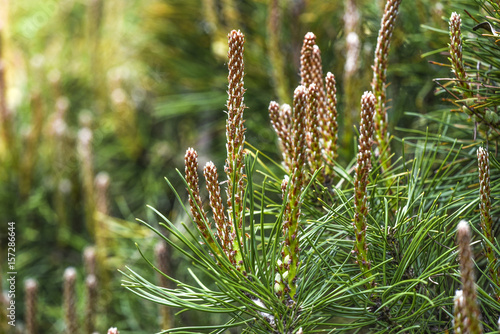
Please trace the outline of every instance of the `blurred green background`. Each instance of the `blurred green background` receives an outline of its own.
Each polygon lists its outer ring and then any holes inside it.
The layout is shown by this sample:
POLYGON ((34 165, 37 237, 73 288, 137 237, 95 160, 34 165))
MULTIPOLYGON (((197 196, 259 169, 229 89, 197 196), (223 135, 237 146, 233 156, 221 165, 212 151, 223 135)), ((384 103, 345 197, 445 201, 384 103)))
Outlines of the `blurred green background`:
MULTIPOLYGON (((134 220, 139 218, 154 224, 157 220, 146 205, 155 207, 175 222, 188 221, 163 178, 167 176, 183 194, 183 185, 174 169, 182 170, 185 149, 192 146, 200 153, 200 166, 210 159, 222 167, 225 155, 225 121, 227 32, 239 28, 246 36, 245 65, 247 142, 272 157, 279 159, 277 141, 269 122, 267 107, 271 99, 290 104, 294 87, 299 84, 299 55, 304 34, 313 31, 322 52, 324 73, 330 71, 336 74, 340 116, 341 164, 350 161, 354 153, 354 125, 358 124, 359 98, 370 86, 374 50, 384 1, 262 0, 87 0, 4 1, 1 13, 1 56, 3 67, 1 114, 0 164, 0 234, 2 272, 6 273, 6 222, 16 221, 17 329, 2 327, 0 331, 22 332, 25 317, 23 281, 31 277, 38 282, 38 333, 61 333, 65 331, 63 300, 63 271, 71 265, 77 269, 77 305, 79 321, 83 324, 86 301, 83 251, 89 246, 95 246, 97 257, 98 299, 95 331, 102 333, 114 325, 123 333, 157 332, 163 327, 158 306, 139 299, 120 287, 121 274, 117 270, 127 266, 152 272, 136 250, 136 241, 151 259, 158 239, 134 220), (349 32, 357 35, 359 43, 347 43, 349 32)), ((391 133, 398 135, 396 127, 411 127, 413 120, 406 112, 425 113, 439 109, 441 102, 434 94, 433 78, 450 76, 448 68, 430 64, 421 54, 447 46, 448 35, 425 28, 421 25, 447 30, 447 20, 453 9, 446 1, 403 1, 391 47, 388 90, 391 133)), ((167 251, 167 261, 172 275, 181 278, 189 274, 177 253, 167 251)), ((182 314, 175 317, 176 326, 212 321, 195 314, 182 314)), ((435 55, 433 59, 446 63, 446 56, 435 55)), ((1 281, 4 292, 8 283, 1 281)))

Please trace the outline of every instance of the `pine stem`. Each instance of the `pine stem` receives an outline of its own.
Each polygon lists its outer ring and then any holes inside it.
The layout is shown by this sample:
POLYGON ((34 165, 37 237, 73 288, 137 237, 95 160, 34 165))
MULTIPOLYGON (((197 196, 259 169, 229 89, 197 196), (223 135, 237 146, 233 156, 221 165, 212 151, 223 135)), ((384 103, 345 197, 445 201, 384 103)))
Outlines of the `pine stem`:
POLYGON ((244 35, 239 31, 234 30, 229 33, 228 38, 229 49, 228 54, 228 95, 227 108, 228 117, 226 125, 227 151, 227 156, 225 170, 228 179, 226 191, 227 195, 227 206, 229 223, 232 227, 233 241, 233 250, 236 251, 235 258, 236 266, 237 270, 242 270, 242 244, 243 232, 242 225, 244 220, 245 208, 243 201, 245 185, 244 162, 245 152, 244 154, 245 128, 243 125, 243 112, 246 107, 244 103, 244 64, 243 60, 244 44, 244 35), (236 236, 240 236, 240 241, 236 236))
POLYGON ((287 171, 290 171, 292 163, 291 160, 292 151, 291 142, 291 107, 287 104, 280 106, 276 101, 271 101, 268 108, 272 126, 277 134, 283 159, 284 165, 287 171))
POLYGON ((285 60, 284 54, 281 50, 280 45, 281 28, 282 18, 282 9, 280 5, 280 0, 271 0, 269 3, 269 14, 267 22, 268 30, 267 47, 269 59, 271 63, 272 73, 272 77, 274 88, 280 102, 283 103, 288 100, 288 94, 287 79, 285 75, 285 60))
POLYGON ((386 106, 387 99, 386 94, 388 57, 392 35, 394 30, 394 26, 401 0, 388 0, 385 7, 378 36, 373 68, 373 78, 371 86, 376 99, 375 128, 375 140, 378 146, 378 150, 377 154, 383 170, 388 170, 390 167, 390 152, 387 115, 386 106))
MULTIPOLYGON (((155 256, 156 264, 159 270, 163 273, 167 275, 172 275, 170 268, 170 255, 166 243, 160 240, 155 246, 155 256)), ((160 321, 160 325, 163 330, 169 329, 173 328, 173 321, 170 307, 159 304, 160 321)), ((160 287, 170 288, 170 282, 165 276, 161 274, 157 274, 160 287)))
POLYGON ((197 153, 193 148, 188 148, 185 155, 185 178, 188 185, 191 196, 189 196, 190 210, 196 224, 203 237, 212 251, 217 252, 218 248, 216 246, 210 230, 210 223, 203 208, 203 206, 200 195, 199 185, 197 153))
POLYGON ((471 240, 471 233, 468 221, 462 220, 458 225, 457 230, 460 267, 461 280, 463 287, 464 306, 462 320, 463 318, 464 333, 479 334, 483 333, 480 321, 480 317, 481 317, 477 300, 477 295, 475 283, 474 265, 472 251, 470 246, 471 240))
POLYGON ((37 282, 33 279, 28 279, 25 283, 25 312, 26 334, 37 334, 37 313, 38 315, 37 306, 37 300, 38 286, 37 282))
POLYGON ((495 285, 495 294, 498 300, 500 298, 500 273, 498 272, 497 265, 498 260, 491 246, 497 244, 493 235, 493 221, 490 213, 491 209, 490 182, 490 177, 489 154, 487 150, 480 146, 477 151, 479 178, 479 188, 480 202, 479 204, 481 220, 481 227, 486 240, 483 244, 485 254, 487 259, 490 276, 495 285))
MULTIPOLYGON (((320 135, 317 119, 320 112, 320 104, 319 102, 320 98, 319 94, 319 90, 316 84, 312 83, 308 89, 308 102, 307 123, 307 127, 306 140, 308 147, 308 161, 311 173, 313 173, 321 167, 322 163, 321 149, 319 144, 321 133, 320 135)), ((320 177, 320 182, 324 181, 320 177)))
POLYGON ((472 97, 472 92, 470 84, 468 83, 467 76, 464 65, 463 60, 462 47, 461 24, 461 19, 460 15, 455 12, 451 14, 449 25, 450 35, 450 42, 449 46, 450 56, 449 60, 450 60, 452 67, 452 71, 454 72, 455 76, 458 81, 458 85, 461 89, 462 96, 465 98, 469 98, 472 97))
POLYGON ((78 329, 79 328, 77 319, 76 306, 76 293, 75 289, 77 274, 75 268, 70 267, 65 270, 64 275, 64 309, 65 313, 66 333, 69 334, 74 334, 79 332, 78 329))
POLYGON ((355 212, 354 216, 355 248, 353 251, 356 256, 357 262, 360 267, 362 273, 367 277, 371 277, 370 269, 371 265, 368 259, 368 246, 366 240, 367 219, 369 210, 367 200, 368 196, 367 191, 367 186, 369 182, 369 174, 371 167, 371 150, 373 131, 373 120, 375 109, 376 99, 373 93, 369 92, 365 92, 362 97, 361 102, 361 121, 359 130, 360 134, 358 143, 359 151, 357 155, 357 161, 354 188, 354 200, 355 212))
POLYGON ((464 306, 464 299, 462 290, 457 290, 455 294, 454 301, 454 317, 453 321, 454 333, 456 334, 465 333, 464 324, 464 320, 463 318, 465 309, 464 306))
POLYGON ((85 326, 84 326, 86 333, 93 333, 95 328, 95 321, 97 309, 97 278, 94 274, 89 274, 85 281, 87 293, 87 301, 85 309, 85 326))
POLYGON ((276 276, 276 282, 279 286, 276 293, 284 297, 287 293, 291 301, 296 299, 298 272, 300 264, 299 251, 299 222, 301 211, 301 203, 300 198, 304 185, 305 180, 303 170, 306 164, 306 155, 304 149, 306 142, 306 137, 305 126, 307 111, 307 101, 308 95, 307 90, 304 86, 300 86, 295 90, 294 97, 294 107, 292 115, 292 145, 293 151, 292 160, 293 162, 291 175, 288 181, 282 184, 282 188, 288 186, 288 190, 283 218, 283 229, 285 241, 282 253, 282 260, 278 264, 278 269, 279 273, 276 276))
POLYGON ((337 115, 338 117, 336 91, 337 93, 335 76, 330 72, 328 72, 325 79, 326 95, 326 107, 322 116, 321 122, 323 143, 322 144, 323 159, 325 162, 325 167, 324 174, 326 178, 326 181, 333 176, 333 165, 338 156, 338 149, 337 145, 338 137, 338 128, 337 115))
POLYGON ((212 209, 214 220, 216 224, 217 230, 216 234, 221 243, 223 250, 230 262, 234 265, 236 264, 234 256, 233 246, 233 236, 231 226, 225 214, 218 177, 216 166, 211 161, 206 164, 204 171, 204 175, 206 180, 206 184, 209 195, 210 205, 212 209))

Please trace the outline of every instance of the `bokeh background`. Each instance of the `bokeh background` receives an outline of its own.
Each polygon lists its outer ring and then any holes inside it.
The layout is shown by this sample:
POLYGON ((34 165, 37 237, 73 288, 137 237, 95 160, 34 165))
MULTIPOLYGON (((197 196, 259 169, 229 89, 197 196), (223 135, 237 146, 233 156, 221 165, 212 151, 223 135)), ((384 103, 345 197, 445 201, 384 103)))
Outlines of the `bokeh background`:
MULTIPOLYGON (((77 321, 84 325, 89 298, 85 280, 90 272, 89 263, 96 262, 97 293, 95 331, 103 334, 111 326, 119 327, 121 333, 152 333, 173 324, 178 326, 208 323, 217 319, 191 313, 172 314, 181 310, 163 310, 153 303, 141 300, 120 286, 125 265, 157 277, 138 252, 135 242, 153 262, 159 239, 137 221, 137 217, 154 225, 158 220, 147 205, 155 207, 176 223, 189 221, 165 180, 166 176, 181 194, 186 194, 175 168, 182 170, 184 153, 188 147, 195 147, 200 155, 200 166, 210 159, 222 167, 225 155, 225 122, 227 34, 231 29, 240 29, 246 36, 245 63, 247 141, 273 159, 280 159, 277 141, 269 122, 267 107, 271 99, 290 104, 294 87, 299 84, 299 55, 304 34, 313 31, 322 52, 324 72, 330 71, 336 74, 340 115, 341 164, 350 161, 354 154, 354 126, 358 124, 359 98, 370 87, 371 67, 384 1, 352 0, 82 0, 13 1, 1 0, 0 135, 0 236, 2 273, 6 273, 6 223, 16 221, 17 323, 15 330, 0 323, 0 333, 22 333, 26 325, 25 281, 31 278, 38 283, 36 314, 38 333, 62 333, 66 331, 62 276, 68 266, 76 269, 77 321)), ((433 78, 449 76, 449 68, 432 64, 428 60, 446 62, 446 56, 436 53, 426 58, 423 54, 447 47, 447 19, 454 9, 448 1, 404 1, 391 44, 388 95, 391 134, 400 135, 399 129, 414 126, 415 119, 410 114, 425 114, 442 108, 441 97, 435 96, 433 78)), ((179 278, 187 277, 187 264, 173 251, 166 249, 159 255, 170 274, 179 278)), ((6 291, 6 281, 2 278, 1 287, 6 291)))

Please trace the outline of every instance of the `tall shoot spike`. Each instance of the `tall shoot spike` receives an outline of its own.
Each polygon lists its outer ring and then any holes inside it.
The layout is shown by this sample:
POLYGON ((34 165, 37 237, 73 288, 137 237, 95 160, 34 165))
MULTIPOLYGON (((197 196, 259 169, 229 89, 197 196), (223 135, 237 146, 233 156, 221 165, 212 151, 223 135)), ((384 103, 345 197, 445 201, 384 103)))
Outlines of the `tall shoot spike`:
POLYGON ((97 259, 96 250, 94 246, 88 246, 84 249, 83 256, 83 260, 84 264, 85 272, 88 275, 97 275, 97 259))
POLYGON ((304 149, 306 145, 306 135, 305 126, 307 111, 307 103, 308 95, 307 90, 303 85, 296 88, 294 95, 294 106, 292 114, 293 123, 292 126, 292 169, 290 178, 282 184, 283 192, 288 187, 285 210, 283 217, 283 229, 285 241, 282 254, 283 258, 278 264, 278 272, 275 279, 276 283, 275 289, 278 295, 283 296, 287 293, 291 301, 296 299, 298 271, 300 265, 299 252, 299 221, 301 210, 300 196, 304 186, 305 180, 303 171, 306 164, 306 153, 304 149))
MULTIPOLYGON (((324 100, 325 93, 324 88, 321 54, 319 47, 316 44, 316 37, 313 32, 308 32, 305 36, 303 41, 302 50, 301 48, 300 67, 301 83, 305 88, 309 89, 310 85, 315 84, 319 92, 320 100, 324 100)), ((320 103, 322 107, 322 101, 320 103)))
POLYGON ((64 275, 64 309, 65 313, 66 333, 71 334, 79 333, 78 328, 79 328, 78 323, 76 309, 76 282, 77 274, 75 268, 70 267, 65 270, 64 275))
MULTIPOLYGON (((93 134, 90 128, 90 124, 84 124, 84 126, 78 133, 78 141, 77 150, 79 155, 81 166, 81 174, 83 185, 85 200, 85 204, 86 210, 85 215, 88 230, 94 238, 95 237, 97 228, 95 218, 94 220, 95 210, 95 200, 94 177, 94 172, 93 163, 94 157, 92 143, 93 134)), ((87 123, 91 123, 84 115, 82 118, 87 123)))
POLYGON ((479 189, 480 201, 479 206, 480 210, 481 224, 482 231, 486 239, 483 243, 484 247, 484 251, 487 259, 490 276, 495 285, 496 285, 495 292, 497 299, 500 299, 500 273, 498 272, 497 265, 498 260, 491 246, 496 244, 493 234, 493 221, 490 213, 491 209, 490 173, 489 160, 489 154, 487 150, 480 146, 477 151, 479 178, 479 189))
POLYGON ((268 33, 267 44, 268 56, 272 66, 271 66, 273 85, 279 101, 282 103, 288 99, 289 95, 286 75, 285 74, 285 64, 286 60, 283 52, 281 52, 280 41, 280 37, 282 36, 281 25, 282 25, 283 9, 279 0, 270 0, 268 8, 267 29, 268 33))
POLYGON ((211 206, 217 230, 216 234, 220 241, 223 250, 230 262, 234 265, 235 261, 233 251, 233 232, 228 220, 226 217, 224 210, 220 187, 218 181, 218 176, 217 169, 213 162, 209 161, 204 168, 204 174, 206 181, 206 186, 209 194, 210 206, 211 206))
POLYGON ((190 209, 197 227, 214 252, 217 249, 210 232, 210 225, 203 207, 200 195, 199 185, 197 153, 193 148, 188 148, 185 155, 185 178, 189 188, 188 190, 191 194, 189 197, 190 209))
POLYGON ((451 15, 449 23, 450 37, 449 52, 450 50, 450 57, 449 59, 452 66, 452 71, 453 71, 458 82, 458 86, 462 89, 462 97, 467 98, 472 97, 472 93, 470 85, 467 81, 467 76, 464 65, 463 60, 462 47, 461 24, 461 16, 454 11, 451 15))
POLYGON ((390 167, 390 163, 389 159, 390 153, 388 129, 388 124, 386 109, 386 84, 387 78, 386 73, 388 65, 388 57, 391 39, 393 33, 395 21, 397 16, 399 7, 401 0, 388 0, 385 7, 378 36, 373 68, 373 78, 371 86, 376 99, 375 130, 375 140, 378 146, 378 150, 379 160, 382 164, 382 168, 386 170, 390 167))
MULTIPOLYGON (((157 275, 159 286, 166 288, 170 288, 171 286, 170 282, 165 275, 172 275, 170 268, 171 257, 167 245, 164 241, 159 241, 155 246, 154 250, 156 266, 163 274, 157 273, 157 275)), ((173 326, 173 316, 170 307, 160 304, 159 307, 160 321, 160 325, 162 329, 171 329, 173 326)))
MULTIPOLYGON (((238 236, 242 237, 242 225, 244 220, 245 206, 243 202, 245 185, 244 162, 245 153, 244 152, 245 130, 243 118, 243 112, 246 107, 244 103, 244 64, 243 60, 244 44, 244 35, 239 31, 234 30, 229 33, 228 38, 229 49, 228 52, 228 93, 227 110, 228 116, 226 124, 227 150, 227 156, 225 170, 228 179, 226 191, 227 195, 228 218, 234 232, 237 228, 238 236)), ((241 241, 236 240, 235 245, 237 268, 240 271, 242 262, 241 257, 241 241)))
POLYGON ((27 279, 25 282, 25 312, 26 334, 37 334, 37 304, 38 286, 37 282, 33 279, 27 279))
POLYGON ((367 219, 369 210, 367 200, 367 186, 369 182, 368 178, 371 167, 371 150, 373 131, 373 118, 375 110, 376 99, 373 93, 369 92, 365 92, 362 97, 361 102, 361 121, 359 131, 360 135, 358 143, 358 149, 356 171, 354 186, 354 201, 355 211, 353 224, 355 232, 355 248, 353 252, 356 256, 357 261, 363 274, 367 277, 372 276, 369 272, 371 265, 368 259, 368 248, 366 240, 367 219))
POLYGON ((335 76, 330 72, 328 72, 325 79, 326 93, 326 108, 321 118, 322 135, 323 157, 326 164, 325 169, 325 175, 332 175, 331 169, 333 168, 334 162, 338 155, 337 141, 338 139, 337 104, 336 91, 336 83, 335 76))
POLYGON ((454 314, 453 323, 454 333, 458 334, 459 333, 465 333, 464 324, 464 319, 463 319, 465 308, 465 304, 462 290, 457 290, 455 294, 454 301, 454 310, 453 308, 454 314))
POLYGON ((245 128, 243 125, 243 112, 246 107, 244 103, 244 64, 243 60, 244 42, 244 36, 240 31, 232 30, 228 36, 229 43, 228 60, 228 68, 229 72, 228 79, 228 96, 227 107, 228 118, 226 123, 227 151, 227 157, 225 169, 228 179, 228 185, 227 189, 229 218, 233 225, 241 229, 244 209, 242 201, 244 190, 244 152, 245 128))
POLYGON ((109 195, 108 195, 110 183, 110 177, 108 173, 104 172, 99 172, 95 178, 96 200, 96 210, 101 213, 105 215, 109 215, 109 195))
POLYGON ((97 279, 95 275, 89 274, 86 278, 85 282, 87 294, 87 302, 85 306, 85 313, 84 328, 87 333, 94 333, 95 324, 95 320, 97 312, 97 302, 98 292, 97 279))
POLYGON ((315 62, 313 61, 313 57, 312 55, 314 46, 316 45, 316 36, 311 32, 309 32, 305 35, 301 51, 300 62, 300 67, 301 85, 308 89, 310 84, 314 83, 315 79, 314 76, 316 71, 314 69, 315 62))
POLYGON ((458 225, 457 230, 458 238, 457 238, 459 254, 461 280, 463 287, 464 306, 463 311, 463 318, 464 333, 482 334, 482 326, 480 322, 480 314, 479 307, 477 303, 477 295, 475 283, 474 265, 472 252, 470 244, 471 242, 471 233, 468 221, 462 220, 458 225))
POLYGON ((318 114, 320 114, 320 105, 319 101, 320 99, 320 95, 318 86, 313 82, 308 89, 308 103, 307 122, 308 122, 306 127, 307 131, 306 135, 306 139, 308 147, 308 161, 310 168, 311 172, 313 172, 320 168, 322 164, 322 158, 320 144, 320 135, 318 124, 318 114))
MULTIPOLYGON (((360 66, 361 43, 359 35, 361 31, 362 24, 361 19, 361 14, 359 9, 363 5, 356 0, 344 0, 344 17, 345 53, 345 59, 343 80, 342 84, 344 105, 343 114, 345 134, 352 130, 352 124, 356 123, 359 112, 359 89, 363 79, 359 72, 360 66)), ((343 136, 342 141, 342 145, 350 145, 351 136, 343 136)))
POLYGON ((312 78, 313 80, 311 84, 315 84, 318 90, 318 94, 319 106, 324 109, 325 94, 322 64, 321 52, 318 46, 314 45, 312 49, 311 57, 312 67, 312 78))
POLYGON ((281 106, 275 101, 271 101, 268 109, 272 125, 274 129, 278 136, 279 143, 283 158, 284 165, 288 172, 291 168, 291 136, 290 132, 291 118, 291 109, 289 105, 285 104, 281 106))
POLYGON ((314 34, 310 32, 305 35, 301 52, 300 64, 301 68, 301 84, 307 89, 310 95, 309 102, 308 122, 307 127, 308 137, 307 141, 309 148, 308 162, 312 173, 322 165, 325 167, 322 174, 318 177, 320 181, 329 181, 332 175, 332 171, 333 161, 336 156, 336 141, 338 128, 336 119, 337 115, 336 104, 336 95, 335 79, 332 73, 328 73, 324 81, 323 76, 322 63, 320 50, 316 43, 316 38, 314 34))

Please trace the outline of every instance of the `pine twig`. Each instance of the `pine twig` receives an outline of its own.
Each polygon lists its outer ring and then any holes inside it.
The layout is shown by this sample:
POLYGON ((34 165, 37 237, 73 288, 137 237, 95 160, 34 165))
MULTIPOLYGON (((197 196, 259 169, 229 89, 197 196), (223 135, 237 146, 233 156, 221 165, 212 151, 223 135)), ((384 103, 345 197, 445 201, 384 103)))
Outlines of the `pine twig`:
POLYGON ((308 163, 313 174, 321 165, 325 166, 323 172, 319 177, 320 182, 327 181, 328 183, 333 175, 333 168, 334 160, 337 156, 337 135, 338 131, 337 116, 336 84, 334 75, 329 72, 324 80, 323 75, 321 55, 320 49, 316 44, 316 36, 310 32, 305 35, 301 52, 300 65, 301 81, 301 85, 308 89, 309 99, 309 105, 307 131, 307 143, 309 148, 308 163))
POLYGON ((97 309, 97 301, 98 295, 97 297, 98 289, 97 283, 97 278, 94 274, 89 274, 86 278, 85 282, 87 294, 87 301, 85 309, 85 326, 84 326, 86 333, 93 333, 95 328, 95 321, 97 309))
MULTIPOLYGON (((306 133, 306 140, 308 148, 308 162, 311 172, 314 172, 320 168, 322 164, 322 159, 320 143, 320 136, 321 136, 318 125, 318 115, 320 115, 320 98, 319 87, 313 82, 308 88, 308 103, 306 133)), ((321 183, 324 180, 320 180, 321 183)))
POLYGON ((493 234, 493 221, 490 213, 491 209, 490 173, 489 160, 489 154, 487 150, 480 146, 477 151, 479 178, 479 188, 480 202, 479 204, 481 220, 481 227, 487 242, 483 242, 485 255, 487 259, 490 276, 495 285, 495 292, 497 299, 500 299, 500 273, 498 272, 497 265, 498 260, 491 246, 496 244, 493 234))
MULTIPOLYGON (((171 275, 170 264, 170 255, 168 251, 167 244, 163 241, 159 241, 155 246, 154 250, 155 256, 156 264, 159 270, 163 273, 167 275, 171 275)), ((173 321, 170 307, 159 304, 160 321, 160 325, 162 329, 169 329, 173 328, 173 321)), ((170 287, 170 283, 168 279, 163 275, 158 273, 158 279, 160 287, 168 288, 170 287)))
POLYGON ((458 289, 455 293, 454 300, 454 316, 453 323, 454 333, 457 334, 465 333, 464 324, 464 320, 463 318, 465 310, 464 305, 465 307, 464 302, 463 291, 458 289))
POLYGON ((267 44, 268 55, 271 65, 273 85, 279 101, 282 103, 286 101, 288 97, 287 79, 285 75, 285 60, 284 53, 281 52, 280 43, 282 16, 283 9, 281 7, 280 0, 273 0, 269 1, 267 25, 268 37, 266 40, 267 44))
POLYGON ((331 169, 333 169, 333 165, 338 156, 338 149, 337 145, 338 137, 338 124, 337 119, 338 113, 337 109, 336 84, 335 76, 330 72, 328 72, 325 79, 326 95, 326 107, 322 116, 321 122, 323 142, 323 158, 326 164, 325 169, 325 175, 331 175, 331 169))
POLYGON ((450 35, 450 42, 449 46, 450 56, 449 60, 450 60, 452 66, 452 70, 457 78, 459 87, 464 90, 461 90, 463 98, 468 98, 472 97, 472 93, 470 83, 467 82, 467 76, 464 65, 463 60, 462 46, 461 25, 461 19, 460 15, 455 12, 451 14, 449 25, 450 35))
POLYGON ((470 246, 471 240, 471 233, 468 221, 462 220, 458 225, 457 230, 460 267, 461 280, 463 287, 463 291, 464 303, 462 319, 463 319, 464 333, 479 334, 483 333, 480 321, 481 316, 477 300, 477 293, 475 283, 474 265, 472 251, 470 246))
POLYGON ((278 136, 279 143, 282 154, 284 165, 287 171, 289 171, 291 167, 291 136, 290 132, 291 118, 291 109, 289 105, 285 104, 281 106, 275 101, 271 101, 268 109, 271 121, 273 127, 278 136))
POLYGON ((245 155, 244 151, 245 131, 243 116, 243 112, 246 107, 244 103, 244 63, 243 59, 244 45, 244 36, 240 31, 232 30, 228 36, 229 51, 228 52, 228 91, 227 110, 228 116, 226 124, 227 152, 225 171, 228 180, 226 189, 228 217, 232 229, 234 243, 233 248, 237 270, 242 270, 242 240, 237 240, 236 235, 242 236, 242 225, 244 220, 245 206, 243 202, 246 177, 244 173, 244 159, 245 155))
POLYGON ((293 150, 292 159, 292 168, 290 178, 282 183, 282 188, 285 192, 288 186, 285 210, 283 216, 284 247, 282 252, 283 258, 278 264, 278 272, 276 276, 276 283, 275 290, 278 295, 284 296, 288 294, 290 300, 296 300, 298 269, 300 265, 299 251, 299 222, 301 211, 301 205, 300 198, 304 185, 305 180, 303 170, 306 164, 306 156, 304 150, 306 143, 306 135, 305 126, 307 111, 307 102, 308 96, 307 89, 303 86, 298 86, 294 93, 294 106, 292 114, 293 123, 292 126, 292 146, 293 150))
POLYGON ((389 50, 395 22, 401 0, 388 0, 385 7, 378 36, 373 68, 373 78, 371 86, 376 99, 375 128, 375 141, 378 146, 378 150, 379 160, 382 164, 383 171, 389 169, 390 165, 389 157, 390 153, 387 115, 386 108, 386 88, 388 60, 389 50))
POLYGON ((374 133, 373 119, 375 111, 376 99, 373 93, 369 92, 365 92, 362 97, 361 102, 361 121, 359 130, 360 134, 358 145, 359 151, 357 155, 357 159, 356 172, 354 184, 354 200, 355 212, 354 216, 355 244, 355 249, 353 250, 362 273, 367 277, 372 276, 369 272, 371 265, 368 259, 368 248, 366 240, 367 219, 369 210, 367 200, 368 196, 367 191, 367 186, 369 182, 368 178, 371 167, 371 150, 373 131, 374 133))
POLYGON ((75 334, 79 332, 78 329, 79 328, 78 323, 76 309, 76 293, 75 289, 77 274, 75 268, 70 267, 65 270, 64 275, 64 309, 65 313, 66 333, 71 334, 75 334))
POLYGON ((94 246, 88 246, 84 249, 83 256, 84 268, 87 275, 97 275, 96 253, 96 250, 94 246))
POLYGON ((37 334, 37 302, 38 286, 37 282, 33 279, 27 279, 25 282, 25 312, 26 334, 37 334))
POLYGON ((188 148, 185 155, 185 178, 189 187, 188 192, 191 191, 191 196, 189 196, 189 200, 191 213, 198 228, 204 238, 208 243, 212 251, 216 251, 217 248, 210 232, 210 223, 203 208, 203 206, 200 195, 199 185, 197 153, 193 148, 188 148))
POLYGON ((206 185, 209 195, 210 205, 212 209, 214 219, 217 229, 216 233, 220 241, 223 250, 230 262, 234 265, 236 264, 234 257, 233 244, 234 238, 230 224, 225 214, 218 177, 217 169, 213 162, 209 161, 204 168, 204 174, 206 181, 206 185))

